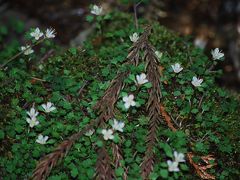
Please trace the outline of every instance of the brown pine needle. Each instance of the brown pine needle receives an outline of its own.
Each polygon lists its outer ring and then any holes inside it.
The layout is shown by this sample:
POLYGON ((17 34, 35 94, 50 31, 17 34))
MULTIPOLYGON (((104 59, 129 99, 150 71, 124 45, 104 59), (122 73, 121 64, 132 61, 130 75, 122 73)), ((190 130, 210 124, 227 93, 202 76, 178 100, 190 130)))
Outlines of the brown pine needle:
POLYGON ((172 121, 171 123, 171 118, 165 110, 164 106, 161 104, 160 105, 160 109, 161 113, 165 120, 169 128, 173 131, 177 131, 178 130, 174 127, 172 121))

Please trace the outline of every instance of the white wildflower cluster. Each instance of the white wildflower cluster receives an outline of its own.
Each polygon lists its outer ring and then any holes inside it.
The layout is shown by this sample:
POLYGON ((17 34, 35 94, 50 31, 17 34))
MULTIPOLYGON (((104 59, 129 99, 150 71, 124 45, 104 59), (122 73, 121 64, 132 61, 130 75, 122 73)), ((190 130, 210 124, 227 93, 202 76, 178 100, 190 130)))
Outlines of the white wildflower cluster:
MULTIPOLYGON (((44 32, 46 33, 44 33, 37 27, 34 31, 30 33, 30 36, 34 38, 37 41, 41 40, 39 39, 43 37, 45 39, 50 39, 55 37, 56 35, 55 29, 49 28, 44 32)), ((21 51, 22 51, 24 55, 29 55, 33 53, 35 51, 32 48, 32 46, 28 45, 24 46, 21 46, 21 51)))
POLYGON ((114 131, 124 132, 123 131, 123 129, 125 125, 125 123, 121 121, 117 121, 116 119, 113 119, 112 129, 102 129, 101 134, 102 132, 104 140, 110 140, 114 139, 114 133, 113 135, 114 131))
MULTIPOLYGON (((215 49, 211 51, 212 56, 213 60, 219 60, 224 57, 224 53, 223 53, 218 49, 220 48, 215 48, 215 49)), ((192 79, 191 84, 192 82, 192 85, 196 87, 200 87, 203 81, 204 80, 195 76, 193 76, 192 79)), ((183 69, 179 63, 176 63, 172 65, 171 66, 174 72, 175 73, 177 74, 181 72, 183 69)))
POLYGON ((91 8, 91 13, 97 16, 102 15, 103 11, 103 8, 101 6, 93 5, 92 10, 91 8))
MULTIPOLYGON (((30 128, 34 128, 33 127, 38 125, 39 124, 39 120, 38 122, 37 117, 39 113, 33 106, 30 110, 31 111, 27 111, 28 118, 27 116, 26 120, 28 124, 29 124, 30 128)), ((48 113, 55 110, 57 108, 52 104, 54 103, 48 102, 45 104, 40 105, 42 106, 44 112, 47 113, 48 113)), ((44 136, 41 134, 39 134, 37 139, 36 142, 40 144, 46 144, 47 141, 49 137, 48 136, 44 136)))
MULTIPOLYGON (((198 78, 195 76, 193 77, 191 82, 193 86, 198 87, 200 87, 203 81, 203 79, 198 78)), ((183 67, 178 63, 174 63, 176 64, 171 65, 172 69, 173 69, 174 73, 178 74, 179 73, 183 70, 183 67)))
MULTIPOLYGON (((120 121, 117 121, 115 118, 112 125, 112 129, 103 129, 102 132, 104 140, 113 139, 114 139, 114 134, 113 136, 114 131, 124 132, 123 131, 123 129, 125 125, 124 122, 120 121)), ((123 97, 124 106, 127 110, 128 109, 132 106, 136 106, 136 102, 134 100, 134 96, 135 95, 131 94, 123 97)), ((144 84, 148 82, 148 79, 145 77, 147 77, 145 73, 140 73, 142 74, 136 75, 136 84, 139 86, 144 84)))
POLYGON ((26 118, 27 123, 29 124, 30 128, 32 128, 40 123, 39 122, 37 119, 37 115, 39 114, 38 110, 37 112, 33 106, 30 110, 31 111, 27 111, 27 115, 30 116, 26 118))
POLYGON ((42 36, 43 37, 47 39, 55 38, 56 33, 55 30, 56 29, 48 28, 46 30, 44 34, 38 27, 34 30, 34 31, 30 33, 30 36, 34 38, 35 40, 39 40, 42 36))
POLYGON ((129 37, 132 42, 137 42, 137 41, 139 38, 138 32, 137 34, 136 32, 131 35, 129 37))
POLYGON ((211 51, 212 56, 213 60, 219 60, 224 57, 224 53, 223 53, 218 49, 220 48, 215 48, 215 49, 211 51))
MULTIPOLYGON (((136 106, 136 102, 134 100, 134 95, 132 94, 128 95, 127 95, 123 97, 123 100, 125 108, 128 109, 132 106, 136 106)), ((139 86, 144 84, 148 82, 148 79, 145 77, 147 77, 145 73, 140 73, 142 74, 136 75, 136 84, 139 86)))
POLYGON ((168 167, 168 171, 171 172, 178 172, 180 171, 178 165, 180 164, 178 163, 185 162, 184 155, 183 153, 179 153, 176 151, 174 151, 174 160, 172 161, 173 160, 169 160, 167 161, 168 167))

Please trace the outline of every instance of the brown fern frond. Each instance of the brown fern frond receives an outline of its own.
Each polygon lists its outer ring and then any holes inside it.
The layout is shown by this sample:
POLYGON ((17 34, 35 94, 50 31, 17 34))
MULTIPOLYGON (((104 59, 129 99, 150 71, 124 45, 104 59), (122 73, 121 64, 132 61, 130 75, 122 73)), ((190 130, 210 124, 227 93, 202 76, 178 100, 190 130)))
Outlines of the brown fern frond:
POLYGON ((165 110, 164 106, 161 104, 160 105, 160 109, 161 113, 167 124, 169 128, 173 131, 177 131, 177 130, 173 125, 172 120, 171 122, 171 118, 165 110))
POLYGON ((96 179, 101 180, 110 180, 115 178, 114 170, 112 169, 111 164, 111 159, 105 147, 102 147, 97 150, 98 157, 96 165, 96 179), (100 172, 102 173, 99 173, 100 172))
POLYGON ((122 159, 123 161, 122 153, 120 147, 116 144, 112 143, 113 160, 115 167, 115 168, 122 167, 125 171, 122 177, 124 180, 127 180, 127 170, 121 162, 122 159))
POLYGON ((32 178, 34 180, 43 180, 47 178, 47 177, 50 173, 53 167, 55 167, 60 160, 62 160, 62 158, 66 156, 72 146, 77 139, 78 139, 85 133, 90 129, 93 127, 93 123, 90 123, 89 125, 85 127, 82 131, 79 132, 74 134, 66 140, 65 140, 51 153, 47 155, 42 159, 40 161, 37 165, 33 173, 32 178))
POLYGON ((193 161, 194 154, 190 152, 188 153, 187 154, 187 155, 189 162, 194 168, 196 172, 201 179, 209 179, 214 180, 215 178, 216 177, 206 172, 209 169, 216 165, 216 163, 211 164, 210 161, 214 161, 215 159, 212 155, 202 156, 201 157, 201 158, 205 164, 206 165, 199 164, 201 163, 197 164, 193 161))
POLYGON ((154 48, 147 42, 144 47, 145 58, 144 56, 144 58, 146 62, 147 78, 152 85, 148 92, 149 93, 149 97, 147 105, 148 117, 150 118, 149 123, 149 131, 147 137, 147 149, 145 153, 144 159, 141 165, 141 172, 143 179, 148 179, 148 178, 154 167, 154 157, 155 155, 153 151, 157 138, 157 132, 158 126, 161 120, 161 114, 159 105, 160 103, 161 98, 160 79, 160 75, 158 62, 157 57, 156 57, 154 48))
POLYGON ((148 38, 151 32, 152 27, 150 26, 146 26, 146 27, 143 33, 135 43, 134 42, 131 48, 130 48, 128 56, 127 55, 127 60, 131 63, 137 66, 139 62, 139 51, 144 48, 145 45, 148 40, 148 38))
MULTIPOLYGON (((114 107, 116 102, 117 102, 119 95, 120 92, 123 87, 124 83, 124 79, 129 75, 130 71, 126 72, 123 72, 118 74, 116 78, 112 81, 109 87, 102 98, 96 105, 94 109, 98 111, 99 115, 99 122, 98 127, 103 128, 106 122, 110 119, 114 117, 114 107)), ((108 179, 114 176, 114 172, 110 164, 111 164, 111 160, 104 146, 97 150, 98 152, 98 157, 96 165, 96 178, 99 179, 108 179)), ((150 27, 147 27, 144 33, 140 37, 137 42, 136 41, 130 49, 129 55, 127 56, 126 63, 129 64, 137 65, 139 60, 139 51, 143 48, 147 38, 150 32, 150 27)))

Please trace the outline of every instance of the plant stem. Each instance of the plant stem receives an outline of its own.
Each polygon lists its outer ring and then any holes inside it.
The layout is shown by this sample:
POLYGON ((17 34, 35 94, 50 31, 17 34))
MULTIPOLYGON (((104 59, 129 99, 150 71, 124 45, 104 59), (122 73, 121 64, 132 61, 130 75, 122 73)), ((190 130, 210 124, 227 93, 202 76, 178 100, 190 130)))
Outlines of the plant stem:
POLYGON ((142 2, 142 0, 140 1, 136 4, 135 2, 133 6, 134 10, 134 17, 135 27, 138 31, 138 21, 137 12, 137 8, 142 2))
POLYGON ((0 66, 1 69, 9 63, 15 59, 19 56, 23 54, 23 53, 29 49, 34 47, 44 41, 46 38, 44 38, 38 41, 34 44, 27 48, 23 51, 20 52, 16 54, 10 58, 4 63, 0 66))

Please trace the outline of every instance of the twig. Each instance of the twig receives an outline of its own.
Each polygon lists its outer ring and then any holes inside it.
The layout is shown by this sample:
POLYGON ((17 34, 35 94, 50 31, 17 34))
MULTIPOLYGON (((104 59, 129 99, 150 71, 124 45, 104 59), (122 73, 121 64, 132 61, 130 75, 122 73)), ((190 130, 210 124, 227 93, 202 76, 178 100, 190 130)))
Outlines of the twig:
POLYGON ((25 49, 25 50, 18 53, 13 56, 0 66, 1 69, 16 58, 21 55, 26 51, 29 49, 34 47, 44 41, 46 38, 44 38, 38 41, 34 44, 25 49))
POLYGON ((135 27, 138 31, 138 24, 137 11, 137 7, 135 3, 134 2, 134 7, 133 5, 134 11, 134 17, 135 27))
POLYGON ((54 50, 52 49, 50 50, 40 59, 39 63, 41 63, 45 61, 47 59, 52 55, 54 54, 54 50))
POLYGON ((142 0, 136 4, 135 2, 133 6, 134 10, 134 20, 136 29, 138 30, 138 26, 139 28, 138 23, 137 11, 137 7, 142 3, 142 0))
POLYGON ((203 101, 204 95, 204 93, 201 97, 198 107, 199 109, 201 106, 203 101))
POLYGON ((79 95, 80 95, 86 86, 86 85, 90 82, 85 80, 81 88, 79 89, 78 94, 79 95))
POLYGON ((33 79, 39 81, 46 82, 46 80, 34 77, 30 77, 33 79))

